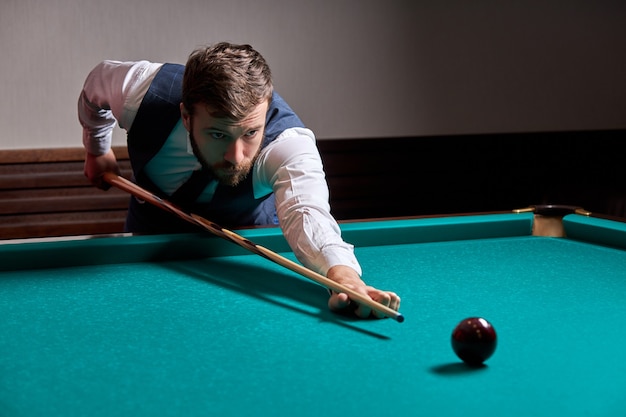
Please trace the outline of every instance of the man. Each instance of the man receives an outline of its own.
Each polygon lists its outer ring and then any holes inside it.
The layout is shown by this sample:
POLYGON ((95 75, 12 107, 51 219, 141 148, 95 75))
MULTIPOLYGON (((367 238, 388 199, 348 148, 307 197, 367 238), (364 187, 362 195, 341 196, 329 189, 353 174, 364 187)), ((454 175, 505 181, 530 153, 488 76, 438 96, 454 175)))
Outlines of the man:
MULTIPOLYGON (((83 143, 86 149, 85 174, 94 185, 106 189, 102 176, 107 171, 120 172, 111 144, 112 129, 116 122, 127 131, 128 147, 135 181, 141 186, 191 212, 202 216, 225 227, 279 224, 287 241, 301 263, 319 273, 397 311, 401 299, 394 293, 367 286, 360 278, 361 269, 353 253, 353 247, 342 240, 339 227, 330 213, 328 188, 314 135, 273 89, 270 69, 262 56, 250 46, 220 43, 192 52, 186 65, 152 63, 147 61, 129 62, 105 61, 96 66, 87 77, 78 102, 79 121, 83 127, 83 143)), ((165 233, 189 231, 191 225, 156 207, 131 197, 126 225, 127 231, 138 233, 165 233)), ((344 310, 352 303, 347 294, 331 293, 328 304, 332 311, 344 310)), ((363 318, 380 314, 363 305, 356 305, 353 312, 363 318)))

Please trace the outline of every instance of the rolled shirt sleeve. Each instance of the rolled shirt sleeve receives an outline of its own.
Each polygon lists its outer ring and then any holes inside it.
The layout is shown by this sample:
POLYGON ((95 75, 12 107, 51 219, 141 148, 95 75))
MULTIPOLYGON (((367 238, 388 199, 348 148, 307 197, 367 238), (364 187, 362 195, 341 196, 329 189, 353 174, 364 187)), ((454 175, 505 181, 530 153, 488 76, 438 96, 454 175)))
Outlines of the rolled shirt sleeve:
POLYGON ((110 149, 113 129, 117 122, 121 128, 128 130, 131 126, 140 104, 154 76, 162 64, 145 61, 125 62, 107 60, 100 63, 88 74, 78 100, 78 115, 79 121, 83 128, 83 145, 88 152, 95 155, 100 155, 105 153, 110 149))
POLYGON ((315 137, 311 130, 303 128, 291 128, 282 133, 279 137, 262 151, 255 167, 255 190, 271 189, 275 193, 277 214, 284 235, 299 261, 307 267, 325 276, 330 268, 337 265, 345 265, 353 268, 361 275, 362 271, 354 253, 354 247, 343 240, 339 226, 330 212, 329 193, 321 158, 315 143, 315 137))

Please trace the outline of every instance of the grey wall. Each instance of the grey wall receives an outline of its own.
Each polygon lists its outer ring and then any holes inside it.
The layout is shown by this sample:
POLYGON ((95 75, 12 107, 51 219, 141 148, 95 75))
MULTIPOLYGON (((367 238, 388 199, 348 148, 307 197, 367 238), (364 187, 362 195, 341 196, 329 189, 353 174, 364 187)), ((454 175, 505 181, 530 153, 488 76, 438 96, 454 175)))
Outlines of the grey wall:
MULTIPOLYGON (((184 63, 189 52, 197 46, 222 40, 252 44, 265 55, 273 69, 276 87, 320 138, 351 138, 626 128, 626 0, 530 0, 526 1, 434 0, 155 0, 0 0, 0 149, 79 147, 81 134, 76 115, 76 100, 87 72, 101 59, 170 61, 184 63)), ((124 135, 118 130, 114 143, 124 144, 124 135)))

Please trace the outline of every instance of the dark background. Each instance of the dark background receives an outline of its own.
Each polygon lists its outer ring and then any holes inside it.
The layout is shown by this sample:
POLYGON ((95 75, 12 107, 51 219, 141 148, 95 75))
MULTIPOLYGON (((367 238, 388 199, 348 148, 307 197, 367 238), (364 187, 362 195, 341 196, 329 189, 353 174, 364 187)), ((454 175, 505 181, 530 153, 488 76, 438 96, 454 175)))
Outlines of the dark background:
POLYGON ((324 161, 331 193, 332 211, 339 220, 347 219, 511 210, 540 204, 577 206, 602 215, 626 217, 626 130, 595 131, 528 133, 365 139, 326 140, 317 142, 324 161))

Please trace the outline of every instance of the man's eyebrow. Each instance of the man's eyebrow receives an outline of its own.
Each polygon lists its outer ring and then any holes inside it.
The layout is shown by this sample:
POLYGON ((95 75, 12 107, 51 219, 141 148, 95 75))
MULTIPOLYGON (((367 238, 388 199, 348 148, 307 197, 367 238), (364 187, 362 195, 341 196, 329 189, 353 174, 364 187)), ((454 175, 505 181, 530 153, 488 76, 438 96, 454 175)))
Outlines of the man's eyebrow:
POLYGON ((262 130, 265 125, 265 121, 255 125, 247 126, 243 126, 236 124, 229 125, 225 127, 220 127, 212 125, 203 127, 201 127, 201 130, 208 131, 208 130, 217 131, 224 133, 230 133, 229 128, 234 126, 237 127, 242 128, 243 131, 247 132, 257 130, 262 130))
POLYGON ((263 128, 265 124, 266 123, 262 123, 251 127, 245 130, 259 130, 263 128))

